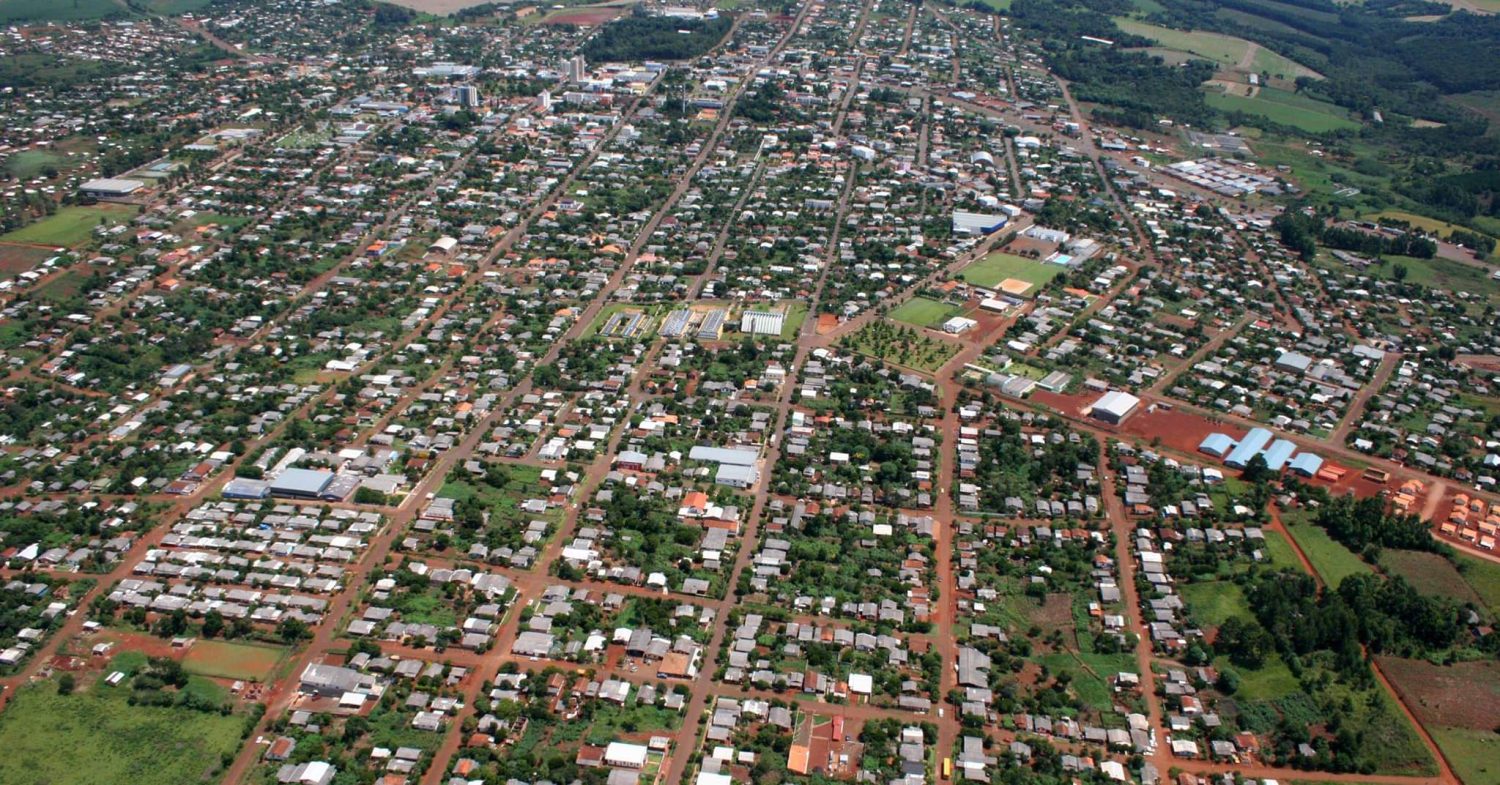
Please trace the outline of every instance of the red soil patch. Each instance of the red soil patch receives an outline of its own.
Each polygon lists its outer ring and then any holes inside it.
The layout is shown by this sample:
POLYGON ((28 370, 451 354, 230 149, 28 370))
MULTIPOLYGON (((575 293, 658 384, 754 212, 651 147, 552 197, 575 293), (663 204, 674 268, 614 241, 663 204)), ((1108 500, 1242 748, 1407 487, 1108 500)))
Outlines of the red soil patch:
POLYGON ((561 11, 544 19, 540 24, 551 25, 597 26, 616 18, 622 10, 618 8, 590 8, 586 9, 561 11))

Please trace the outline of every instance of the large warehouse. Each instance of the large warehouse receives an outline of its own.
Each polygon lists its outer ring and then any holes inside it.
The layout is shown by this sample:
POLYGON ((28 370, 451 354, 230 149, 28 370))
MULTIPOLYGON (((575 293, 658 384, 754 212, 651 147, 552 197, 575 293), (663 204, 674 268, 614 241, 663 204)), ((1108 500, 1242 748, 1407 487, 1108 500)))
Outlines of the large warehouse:
POLYGON ((97 198, 117 198, 127 196, 144 187, 145 183, 139 180, 108 178, 101 178, 87 181, 80 186, 80 193, 85 196, 97 198))
POLYGON ((1112 424, 1118 424, 1137 408, 1141 402, 1138 397, 1124 391, 1109 391, 1102 396, 1092 405, 1090 413, 1094 418, 1112 424))

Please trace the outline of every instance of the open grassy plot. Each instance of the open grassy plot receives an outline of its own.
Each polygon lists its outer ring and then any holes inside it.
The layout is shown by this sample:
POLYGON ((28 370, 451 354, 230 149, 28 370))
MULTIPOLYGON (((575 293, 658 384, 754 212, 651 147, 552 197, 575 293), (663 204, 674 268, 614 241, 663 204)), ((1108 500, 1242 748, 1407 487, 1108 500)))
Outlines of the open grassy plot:
POLYGON ((892 311, 889 317, 897 321, 921 327, 937 327, 960 310, 960 307, 922 297, 914 297, 892 311))
POLYGON ((47 150, 25 150, 13 154, 6 160, 5 169, 16 178, 23 179, 34 177, 47 167, 51 166, 60 169, 67 163, 67 157, 58 153, 47 150))
POLYGON ((1460 554, 1457 560, 1458 568, 1465 580, 1492 612, 1500 614, 1500 565, 1487 561, 1460 554))
POLYGON ((1455 229, 1472 230, 1438 219, 1400 210, 1388 209, 1360 216, 1365 220, 1377 221, 1382 218, 1405 222, 1411 225, 1439 236, 1446 237, 1455 229))
POLYGON ((1124 32, 1152 39, 1165 47, 1191 53, 1226 66, 1234 66, 1249 52, 1250 42, 1234 37, 1200 30, 1190 31, 1175 30, 1124 18, 1115 18, 1116 25, 1124 32))
POLYGON ((99 19, 112 16, 126 17, 132 15, 124 3, 113 0, 0 0, 0 23, 9 23, 25 21, 57 21, 61 22, 99 19))
POLYGON ((1028 294, 1033 293, 1064 271, 1062 266, 1049 264, 1002 252, 996 252, 967 266, 960 274, 961 278, 971 284, 991 290, 1007 279, 1023 281, 1033 284, 1033 288, 1028 294))
POLYGON ((1273 122, 1317 133, 1335 130, 1359 128, 1359 124, 1348 117, 1344 110, 1334 105, 1294 93, 1273 88, 1261 88, 1254 97, 1237 96, 1211 90, 1204 96, 1209 105, 1224 111, 1235 111, 1262 116, 1273 122))
POLYGON ((1439 257, 1428 259, 1392 255, 1384 257, 1386 262, 1378 267, 1372 266, 1367 270, 1372 276, 1393 279, 1400 275, 1397 271, 1398 266, 1405 269, 1405 282, 1418 284, 1430 288, 1448 291, 1461 291, 1492 298, 1500 297, 1500 284, 1487 276, 1484 270, 1462 263, 1439 257))
POLYGON ((784 301, 785 315, 781 336, 782 340, 795 340, 800 332, 809 312, 807 301, 784 301))
POLYGON ((1209 627, 1218 627, 1230 618, 1235 617, 1250 618, 1243 593, 1238 585, 1228 581, 1204 581, 1183 585, 1180 589, 1184 600, 1190 607, 1193 617, 1199 624, 1209 627))
POLYGON ((112 225, 122 223, 134 216, 135 208, 127 206, 102 204, 88 207, 65 207, 45 219, 0 236, 0 242, 72 247, 82 244, 90 238, 94 229, 102 223, 112 225))
POLYGON ((263 682, 268 680, 287 655, 287 650, 276 646, 220 641, 200 640, 195 642, 183 660, 184 669, 192 673, 213 677, 263 682))
POLYGON ((1429 732, 1464 785, 1500 785, 1500 735, 1492 730, 1480 730, 1461 728, 1428 727, 1429 732))
POLYGON ((0 749, 7 751, 0 759, 0 781, 12 785, 97 785, 101 783, 152 783, 156 785, 189 785, 209 780, 221 764, 222 756, 235 752, 240 742, 244 718, 175 707, 129 706, 130 689, 97 684, 68 696, 58 695, 55 684, 46 682, 20 690, 0 718, 0 749))
POLYGON ((1265 530, 1264 533, 1266 537, 1264 550, 1264 554, 1269 562, 1277 569, 1294 569, 1302 572, 1301 562, 1297 557, 1289 541, 1278 531, 1265 530))
POLYGON ((1071 685, 1081 701, 1098 711, 1109 711, 1114 703, 1114 693, 1109 681, 1118 672, 1136 672, 1135 660, 1128 654, 1101 654, 1059 652, 1041 656, 1038 661, 1054 673, 1070 673, 1071 685))
POLYGON ((1309 522, 1293 523, 1289 515, 1285 526, 1327 586, 1336 587, 1345 577, 1372 571, 1371 567, 1343 545, 1331 539, 1324 530, 1309 522))
POLYGON ((1216 659, 1215 663, 1218 668, 1234 670, 1240 677, 1240 685, 1235 697, 1244 700, 1260 700, 1271 701, 1300 690, 1299 682, 1279 655, 1272 655, 1267 658, 1260 669, 1248 670, 1235 666, 1223 657, 1216 659))

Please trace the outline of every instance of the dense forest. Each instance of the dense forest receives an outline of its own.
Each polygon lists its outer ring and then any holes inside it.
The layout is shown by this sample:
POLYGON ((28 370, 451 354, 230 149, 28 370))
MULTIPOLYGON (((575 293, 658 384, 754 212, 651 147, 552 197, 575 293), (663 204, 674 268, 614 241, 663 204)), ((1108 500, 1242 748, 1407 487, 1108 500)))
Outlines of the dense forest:
POLYGON ((732 25, 732 19, 726 15, 711 19, 695 20, 645 15, 639 12, 606 25, 580 48, 581 54, 591 62, 657 60, 684 60, 699 56, 715 46, 724 36, 732 25))

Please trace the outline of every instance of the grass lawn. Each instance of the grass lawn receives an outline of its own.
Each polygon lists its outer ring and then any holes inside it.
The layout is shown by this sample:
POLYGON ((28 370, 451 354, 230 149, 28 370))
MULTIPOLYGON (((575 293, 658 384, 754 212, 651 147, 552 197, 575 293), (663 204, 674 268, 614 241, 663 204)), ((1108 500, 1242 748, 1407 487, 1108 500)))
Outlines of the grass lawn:
POLYGON ((1082 702, 1099 711, 1108 712, 1114 705, 1114 695, 1109 679, 1119 672, 1136 672, 1134 657, 1126 654, 1100 654, 1078 653, 1076 657, 1073 653, 1058 652, 1042 656, 1038 661, 1054 673, 1068 672, 1072 678, 1071 685, 1082 702))
POLYGON ((51 166, 61 169, 67 163, 67 157, 49 150, 25 150, 13 154, 6 160, 5 168, 10 174, 19 179, 27 179, 37 176, 46 166, 51 166))
POLYGON ((1359 128, 1359 123, 1349 118, 1343 109, 1331 104, 1286 91, 1263 87, 1254 98, 1227 94, 1210 90, 1205 95, 1205 99, 1210 106, 1225 111, 1236 111, 1263 116, 1275 123, 1291 126, 1315 133, 1344 129, 1359 128))
POLYGON ((1371 572, 1372 568, 1344 546, 1332 540, 1324 530, 1309 522, 1292 523, 1292 515, 1286 515, 1285 520, 1288 530, 1326 585, 1336 587, 1347 576, 1371 572))
POLYGON ((1500 615, 1500 564, 1460 554, 1458 558, 1459 570, 1465 580, 1493 613, 1500 615))
POLYGON ((783 324, 783 329, 781 335, 782 340, 795 340, 800 332, 809 312, 808 302, 800 300, 794 301, 784 301, 786 315, 783 324))
POLYGON ((197 640, 183 660, 184 669, 192 673, 213 677, 264 682, 268 680, 285 658, 287 649, 280 647, 256 644, 208 640, 197 640))
POLYGON ((1115 18, 1116 25, 1125 33, 1149 38, 1168 48, 1188 52, 1223 65, 1233 66, 1239 62, 1249 49, 1250 43, 1244 39, 1200 30, 1186 31, 1171 29, 1124 18, 1115 18))
POLYGON ((1240 700, 1262 700, 1271 701, 1300 690, 1299 682, 1279 655, 1271 654, 1260 668, 1251 670, 1235 666, 1225 657, 1216 658, 1215 665, 1220 670, 1227 668, 1240 675, 1240 686, 1234 697, 1240 700))
POLYGON ((1250 616, 1243 593, 1238 585, 1229 581, 1203 581, 1182 585, 1180 589, 1184 601, 1189 605, 1192 617, 1199 625, 1209 627, 1218 627, 1230 618, 1237 616, 1249 619, 1250 616))
POLYGON ((892 311, 889 316, 894 320, 921 327, 937 327, 961 309, 957 306, 922 297, 914 297, 892 311))
POLYGON ((111 0, 0 0, 0 23, 7 24, 20 21, 73 21, 98 19, 111 16, 129 17, 133 15, 123 2, 111 0))
POLYGON ((1463 728, 1429 727, 1429 732, 1464 785, 1500 785, 1500 735, 1492 730, 1480 730, 1463 728))
POLYGON ((79 245, 90 239, 92 232, 102 221, 109 224, 119 224, 134 216, 135 208, 126 206, 102 204, 88 207, 74 206, 60 208, 54 215, 4 235, 0 235, 0 242, 21 243, 71 247, 79 245))
POLYGON ((100 683, 69 696, 58 695, 53 682, 21 688, 0 718, 0 749, 7 751, 0 759, 0 781, 12 785, 98 785, 102 783, 152 783, 156 785, 191 785, 209 780, 220 768, 222 756, 238 750, 244 718, 179 708, 131 706, 126 702, 131 691, 125 687, 110 687, 100 683))
POLYGON ((1049 264, 1002 252, 996 252, 966 267, 960 274, 960 278, 971 284, 985 288, 994 288, 1006 279, 1015 279, 1028 282, 1033 284, 1032 292, 1042 287, 1064 271, 1063 266, 1049 264))
POLYGON ((1429 259, 1392 255, 1384 257, 1385 263, 1378 266, 1373 265, 1366 270, 1371 276, 1393 280, 1396 276, 1396 269, 1399 264, 1406 269, 1405 282, 1448 291, 1463 291, 1493 299, 1500 296, 1500 284, 1487 276, 1484 270, 1458 262, 1437 257, 1429 259))
POLYGON ((1303 571, 1302 565, 1290 543, 1279 531, 1264 530, 1266 536, 1264 554, 1272 565, 1278 569, 1288 568, 1303 571))

